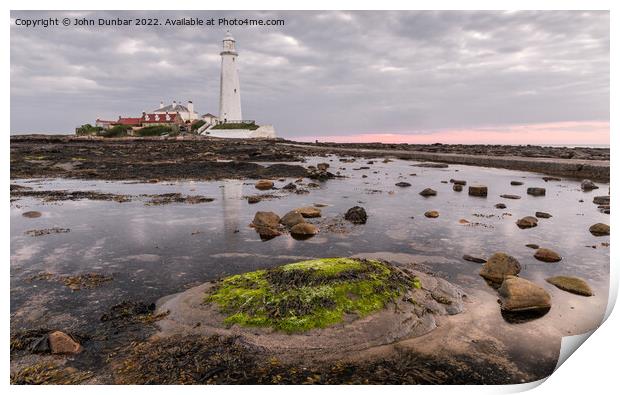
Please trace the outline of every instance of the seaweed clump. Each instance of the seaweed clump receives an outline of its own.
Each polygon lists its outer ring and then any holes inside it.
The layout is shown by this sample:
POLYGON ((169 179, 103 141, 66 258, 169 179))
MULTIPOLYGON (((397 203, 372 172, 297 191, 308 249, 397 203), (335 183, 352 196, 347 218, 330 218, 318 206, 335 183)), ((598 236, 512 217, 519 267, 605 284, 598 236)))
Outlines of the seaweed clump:
POLYGON ((212 289, 208 292, 205 299, 205 303, 215 303, 226 316, 223 323, 232 325, 267 327, 288 332, 297 332, 326 327, 343 321, 346 315, 352 314, 362 317, 380 310, 410 289, 420 287, 419 280, 388 264, 377 260, 367 260, 347 258, 326 258, 293 263, 271 269, 256 271, 224 278, 212 289))

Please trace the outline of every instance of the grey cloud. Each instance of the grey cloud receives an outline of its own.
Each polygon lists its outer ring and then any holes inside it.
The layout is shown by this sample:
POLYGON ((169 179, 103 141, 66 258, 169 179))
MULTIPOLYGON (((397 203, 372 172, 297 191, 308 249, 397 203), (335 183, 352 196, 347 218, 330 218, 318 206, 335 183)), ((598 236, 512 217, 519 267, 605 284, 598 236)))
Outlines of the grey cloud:
MULTIPOLYGON (((600 11, 484 12, 457 11, 379 12, 288 12, 129 11, 123 12, 75 12, 90 17, 228 17, 286 19, 284 27, 236 27, 230 29, 237 40, 244 117, 275 125, 280 135, 287 137, 372 132, 422 132, 430 129, 478 127, 519 123, 600 120, 609 120, 609 13, 600 11)), ((30 29, 11 26, 11 132, 70 132, 75 126, 101 118, 135 115, 157 106, 160 100, 193 100, 198 111, 217 113, 219 81, 219 46, 226 28, 190 27, 129 28, 114 27, 30 29)), ((66 17, 70 13, 12 11, 11 18, 66 17)))

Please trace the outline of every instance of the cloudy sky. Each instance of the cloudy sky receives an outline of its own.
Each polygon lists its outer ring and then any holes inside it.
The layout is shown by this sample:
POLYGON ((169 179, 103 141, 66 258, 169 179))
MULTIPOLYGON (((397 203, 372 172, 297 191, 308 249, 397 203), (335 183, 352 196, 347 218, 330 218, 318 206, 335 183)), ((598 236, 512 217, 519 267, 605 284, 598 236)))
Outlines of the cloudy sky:
POLYGON ((62 27, 37 28, 16 26, 17 18, 80 17, 97 18, 179 18, 183 17, 222 18, 285 19, 284 27, 228 27, 237 40, 243 117, 274 125, 279 135, 286 138, 348 141, 549 143, 609 143, 609 13, 600 11, 484 12, 445 11, 391 12, 214 12, 204 11, 128 12, 15 12, 11 12, 11 133, 50 132, 71 132, 75 127, 99 118, 116 119, 119 115, 136 116, 157 107, 160 102, 193 100, 198 113, 218 113, 220 46, 226 27, 62 27))

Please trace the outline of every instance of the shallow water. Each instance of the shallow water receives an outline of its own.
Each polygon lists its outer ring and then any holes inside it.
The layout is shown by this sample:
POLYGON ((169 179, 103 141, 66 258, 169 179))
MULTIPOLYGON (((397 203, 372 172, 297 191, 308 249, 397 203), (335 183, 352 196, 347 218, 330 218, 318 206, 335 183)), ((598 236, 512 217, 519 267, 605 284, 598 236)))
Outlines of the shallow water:
MULTIPOLYGON (((608 184, 598 184, 600 189, 587 193, 581 191, 577 180, 543 181, 541 174, 451 164, 447 169, 413 167, 416 162, 397 160, 384 164, 379 158, 371 166, 361 159, 353 163, 340 163, 336 157, 308 159, 307 165, 327 161, 332 172, 339 171, 347 177, 321 183, 321 187, 300 195, 279 190, 280 198, 249 205, 242 196, 259 194, 252 180, 232 180, 205 182, 184 181, 154 184, 75 180, 12 180, 12 183, 40 189, 89 190, 133 195, 178 192, 188 195, 203 195, 217 199, 208 203, 147 206, 142 199, 124 203, 85 200, 45 203, 38 199, 24 198, 11 203, 11 308, 13 328, 53 327, 84 331, 95 326, 110 306, 127 299, 150 301, 224 275, 254 270, 308 258, 359 255, 423 264, 463 288, 465 292, 479 295, 475 307, 490 311, 487 323, 498 333, 504 331, 512 337, 517 326, 523 334, 544 342, 543 333, 573 335, 593 329, 600 323, 607 303, 609 276, 609 248, 601 245, 610 237, 593 237, 587 229, 596 222, 609 223, 609 216, 600 212, 592 201, 593 196, 608 194, 608 184), (502 319, 495 291, 478 276, 481 265, 461 260, 463 254, 486 258, 499 250, 514 256, 523 264, 520 276, 542 285, 552 296, 553 308, 544 317, 522 324, 511 324, 502 319), (324 225, 356 205, 364 206, 370 216, 366 225, 348 226, 345 233, 330 232, 322 225, 320 234, 304 242, 285 235, 263 242, 249 225, 256 211, 273 211, 282 216, 291 209, 322 202, 323 218, 310 221, 324 225), (31 279, 42 271, 62 275, 96 272, 113 276, 113 280, 96 288, 72 291, 59 282, 31 279), (596 295, 588 298, 563 292, 543 280, 552 275, 577 275, 588 281, 596 295), (551 248, 564 257, 560 263, 544 263, 533 259, 534 250, 524 247, 528 242, 551 248), (544 210, 554 216, 549 219, 539 219, 539 227, 523 230, 516 227, 515 220, 544 210), (71 232, 34 237, 23 234, 28 230, 52 227, 70 228, 71 232), (486 198, 467 196, 467 186, 476 184, 488 185, 490 195, 486 198), (451 183, 441 183, 452 178, 468 181, 463 192, 453 192, 451 183), (545 198, 526 195, 526 188, 535 186, 547 188, 545 198), (428 187, 438 190, 438 196, 424 198, 417 193, 428 187), (21 214, 32 209, 44 214, 38 218, 25 218, 21 214), (440 218, 428 219, 423 215, 426 210, 439 210, 440 218), (500 194, 518 194, 521 200, 502 199, 500 194), (393 185, 401 180, 413 185, 404 189, 393 185), (504 211, 493 207, 499 201, 509 206, 504 211), (510 180, 524 181, 523 186, 510 186, 510 180), (478 225, 459 224, 461 218, 478 225), (352 170, 361 166, 369 166, 370 170, 352 170)), ((277 188, 295 180, 276 181, 277 188)), ((527 358, 535 361, 537 356, 528 354, 527 358)))

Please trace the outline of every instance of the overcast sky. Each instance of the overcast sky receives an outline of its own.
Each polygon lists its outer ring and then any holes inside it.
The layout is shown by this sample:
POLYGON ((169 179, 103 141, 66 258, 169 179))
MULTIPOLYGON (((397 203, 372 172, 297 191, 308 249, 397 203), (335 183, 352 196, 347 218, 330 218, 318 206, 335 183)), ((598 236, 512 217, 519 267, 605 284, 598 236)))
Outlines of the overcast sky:
POLYGON ((135 116, 158 107, 160 100, 167 102, 192 100, 198 113, 218 113, 220 46, 226 27, 71 27, 30 28, 15 26, 15 18, 77 17, 101 18, 170 17, 285 19, 284 27, 229 27, 237 42, 243 117, 274 125, 279 135, 288 138, 468 142, 488 139, 506 142, 539 142, 542 132, 568 143, 579 142, 605 143, 609 136, 609 12, 555 11, 529 12, 429 12, 212 12, 206 11, 126 12, 11 12, 11 133, 40 132, 72 132, 75 127, 101 118, 114 119, 120 115, 135 116))

